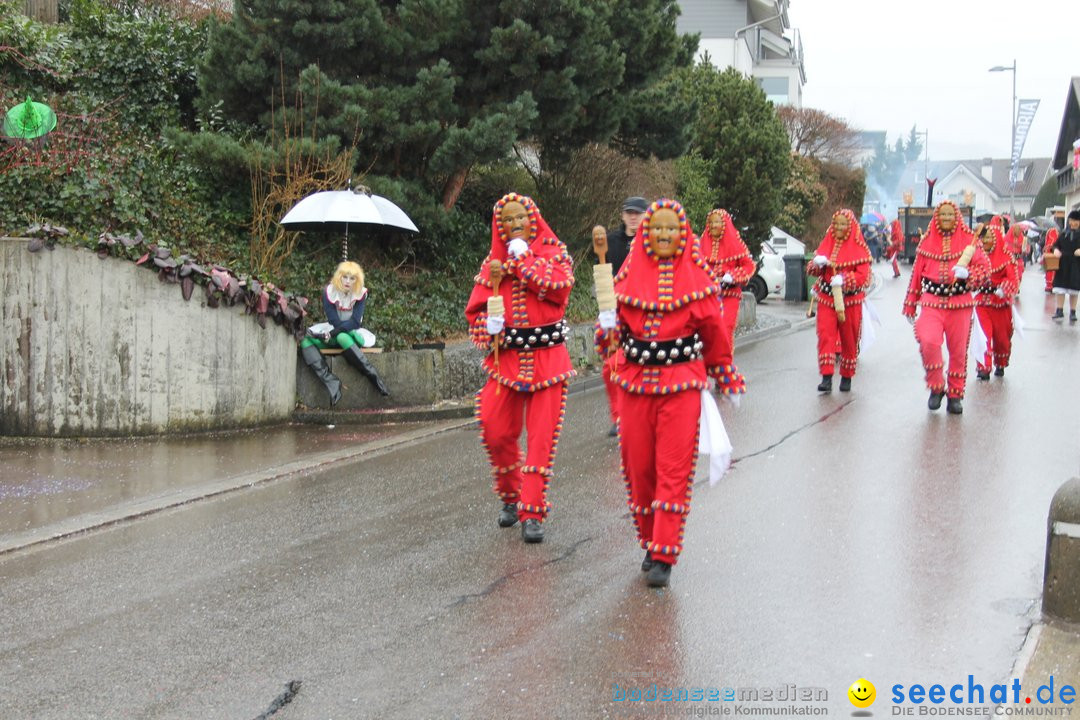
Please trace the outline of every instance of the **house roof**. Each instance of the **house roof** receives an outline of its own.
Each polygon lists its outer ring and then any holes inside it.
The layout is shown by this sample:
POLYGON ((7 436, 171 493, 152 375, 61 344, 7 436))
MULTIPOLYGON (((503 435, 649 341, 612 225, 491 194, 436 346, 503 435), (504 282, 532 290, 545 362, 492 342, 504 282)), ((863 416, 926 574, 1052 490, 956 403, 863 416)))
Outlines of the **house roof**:
MULTIPOLYGON (((985 159, 973 160, 937 161, 927 164, 927 174, 943 184, 950 178, 963 170, 977 182, 1000 198, 1009 196, 1009 174, 1010 158, 991 159, 991 177, 989 181, 983 176, 982 171, 985 159)), ((1014 196, 1035 196, 1049 175, 1051 162, 1051 158, 1021 158, 1019 165, 1019 176, 1017 184, 1013 192, 1014 196)), ((923 163, 914 160, 906 168, 904 178, 922 177, 923 163)))
POLYGON ((1071 160, 1072 146, 1074 141, 1080 138, 1080 76, 1072 76, 1070 84, 1057 143, 1053 159, 1053 168, 1057 170, 1067 166, 1071 160))

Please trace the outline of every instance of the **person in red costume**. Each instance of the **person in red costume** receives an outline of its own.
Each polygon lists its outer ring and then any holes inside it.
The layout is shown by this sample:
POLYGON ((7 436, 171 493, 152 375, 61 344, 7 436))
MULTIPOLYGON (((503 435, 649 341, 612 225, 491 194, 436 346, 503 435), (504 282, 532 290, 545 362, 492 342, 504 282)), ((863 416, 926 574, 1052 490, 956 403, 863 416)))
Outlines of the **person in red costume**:
MULTIPOLYGON (((719 285, 721 302, 723 306, 725 330, 732 347, 743 289, 756 272, 756 266, 745 243, 733 223, 730 215, 726 210, 718 208, 711 211, 706 218, 705 231, 699 240, 701 255, 706 262, 714 282, 719 285)), ((731 364, 730 358, 723 364, 731 364)))
POLYGON ((995 367, 994 374, 1001 377, 1009 363, 1013 330, 1012 299, 1019 290, 1017 267, 1010 253, 1006 248, 1000 216, 995 216, 988 225, 977 227, 976 234, 982 241, 982 247, 988 258, 990 274, 985 283, 976 289, 976 315, 987 341, 985 356, 977 359, 977 377, 981 380, 989 380, 991 367, 995 367))
POLYGON ((1006 236, 1006 246, 1008 251, 1011 255, 1017 268, 1017 288, 1021 284, 1025 267, 1024 263, 1025 249, 1025 245, 1027 244, 1026 231, 1023 227, 1012 223, 1008 228, 1006 236))
POLYGON ((570 255, 541 216, 532 198, 509 192, 493 208, 490 251, 479 272, 465 310, 473 343, 488 353, 482 364, 489 378, 476 396, 475 411, 480 424, 482 441, 491 462, 495 491, 504 503, 497 519, 500 527, 510 527, 522 520, 522 538, 530 544, 544 540, 543 523, 551 507, 546 497, 566 403, 567 381, 575 375, 565 343, 568 328, 564 316, 574 278, 570 255), (505 315, 488 315, 488 301, 494 294, 502 297, 505 315), (518 441, 524 424, 527 431, 527 448, 523 464, 518 441))
POLYGON ((935 210, 929 229, 918 245, 911 278, 903 305, 903 314, 913 323, 926 375, 926 383, 930 391, 928 406, 930 410, 939 410, 943 397, 948 394, 947 412, 961 415, 966 379, 967 356, 975 301, 969 288, 983 287, 989 276, 989 261, 970 230, 963 221, 956 205, 950 201, 943 201, 935 210), (949 364, 946 381, 942 348, 943 341, 948 346, 949 364))
POLYGON ((842 209, 833 214, 831 225, 808 268, 808 273, 821 279, 813 288, 818 300, 817 331, 818 364, 822 379, 817 388, 819 392, 831 392, 836 356, 840 354, 840 391, 850 391, 852 379, 856 371, 862 321, 862 306, 871 278, 872 255, 863 237, 854 213, 848 209, 842 209), (838 314, 832 290, 835 286, 842 288, 844 307, 843 316, 838 314))
MULTIPOLYGON (((1057 227, 1052 227, 1047 231, 1046 235, 1043 258, 1045 265, 1045 259, 1047 255, 1051 255, 1059 235, 1059 231, 1057 227)), ((1055 270, 1045 270, 1045 293, 1053 293, 1053 283, 1055 274, 1055 270)))
POLYGON ((732 395, 745 393, 745 381, 734 366, 727 363, 732 351, 715 285, 702 258, 682 205, 672 199, 661 199, 651 204, 633 240, 629 255, 615 279, 617 310, 600 312, 599 325, 604 330, 615 330, 620 340, 614 377, 621 390, 620 448, 632 519, 646 557, 641 566, 651 587, 665 586, 683 548, 684 527, 689 509, 698 445, 699 421, 709 378, 714 378, 721 393, 732 395))
POLYGON ((891 224, 890 231, 890 240, 887 258, 891 261, 892 267, 894 273, 893 277, 896 278, 900 277, 899 258, 904 248, 904 236, 899 219, 894 219, 891 224))

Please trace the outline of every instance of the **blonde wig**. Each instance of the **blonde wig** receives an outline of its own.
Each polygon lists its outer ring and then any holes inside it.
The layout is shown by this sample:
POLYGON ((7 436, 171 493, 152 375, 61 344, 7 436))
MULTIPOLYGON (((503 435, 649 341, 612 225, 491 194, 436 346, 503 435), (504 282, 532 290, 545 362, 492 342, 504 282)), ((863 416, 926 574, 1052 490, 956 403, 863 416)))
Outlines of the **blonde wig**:
POLYGON ((364 273, 361 267, 357 263, 350 261, 345 261, 338 264, 332 278, 331 283, 336 290, 344 295, 346 291, 344 289, 341 282, 341 278, 345 275, 351 275, 356 277, 357 281, 351 292, 356 296, 362 296, 365 285, 364 273))

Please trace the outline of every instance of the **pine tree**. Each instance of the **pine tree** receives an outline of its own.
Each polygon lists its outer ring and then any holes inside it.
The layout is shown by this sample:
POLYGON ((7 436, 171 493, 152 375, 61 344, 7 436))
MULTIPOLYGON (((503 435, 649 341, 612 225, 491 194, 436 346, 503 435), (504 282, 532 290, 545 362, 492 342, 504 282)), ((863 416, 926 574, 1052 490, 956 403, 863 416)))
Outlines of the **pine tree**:
MULTIPOLYGON (((285 119, 303 123, 306 134, 336 136, 343 146, 356 143, 359 168, 427 193, 448 209, 454 205, 472 166, 508 157, 516 142, 534 141, 541 157, 557 155, 590 142, 608 142, 617 132, 624 143, 640 146, 640 152, 671 151, 670 136, 657 143, 648 133, 636 134, 639 123, 632 104, 680 60, 685 61, 689 44, 675 33, 676 3, 655 0, 633 5, 627 0, 520 0, 514 3, 483 0, 328 0, 317 3, 296 3, 289 0, 240 0, 230 22, 215 26, 200 80, 204 109, 222 101, 234 119, 262 132, 285 119), (298 91, 303 100, 299 110, 290 104, 298 91)), ((677 137, 686 118, 667 121, 677 137)))

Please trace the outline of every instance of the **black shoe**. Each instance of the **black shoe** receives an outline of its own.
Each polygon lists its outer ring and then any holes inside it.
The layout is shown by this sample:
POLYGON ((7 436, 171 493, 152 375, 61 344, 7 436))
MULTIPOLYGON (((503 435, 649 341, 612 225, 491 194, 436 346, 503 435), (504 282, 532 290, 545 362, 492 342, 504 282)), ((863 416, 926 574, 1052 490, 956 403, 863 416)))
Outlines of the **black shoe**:
POLYGON ((988 381, 990 376, 989 370, 984 371, 982 370, 977 370, 976 377, 977 375, 978 380, 988 381))
POLYGON ((944 392, 931 392, 928 401, 928 408, 931 410, 938 410, 940 407, 945 394, 944 392))
POLYGON ((499 513, 498 520, 499 527, 508 528, 516 524, 518 520, 516 504, 514 503, 505 503, 499 513))
POLYGON ((1005 373, 1005 371, 1004 367, 998 367, 997 366, 994 372, 994 375, 998 377, 1003 377, 1005 373))
POLYGON ((544 537, 544 530, 539 520, 532 518, 528 518, 522 522, 522 527, 521 531, 524 542, 529 543, 539 543, 543 541, 544 537))
POLYGON ((608 432, 608 437, 618 437, 618 425, 613 423, 608 432))
POLYGON ((823 375, 821 383, 816 387, 819 392, 832 392, 832 375, 823 375))
POLYGON ((954 414, 958 415, 963 413, 962 399, 956 397, 949 397, 947 403, 947 412, 950 414, 954 414))
POLYGON ((841 377, 839 388, 840 392, 849 392, 851 388, 851 377, 841 377))
POLYGON ((1058 309, 1051 317, 1052 319, 1056 320, 1060 319, 1064 319, 1064 313, 1062 309, 1058 309))
POLYGON ((1072 323, 1077 322, 1077 320, 1076 311, 1070 311, 1069 316, 1069 322, 1072 323))
POLYGON ((649 587, 664 587, 668 586, 672 567, 670 564, 659 560, 652 561, 652 566, 648 572, 646 582, 649 587))
POLYGON ((650 551, 646 551, 645 557, 641 564, 641 572, 649 572, 654 565, 654 563, 649 552, 650 551))

